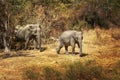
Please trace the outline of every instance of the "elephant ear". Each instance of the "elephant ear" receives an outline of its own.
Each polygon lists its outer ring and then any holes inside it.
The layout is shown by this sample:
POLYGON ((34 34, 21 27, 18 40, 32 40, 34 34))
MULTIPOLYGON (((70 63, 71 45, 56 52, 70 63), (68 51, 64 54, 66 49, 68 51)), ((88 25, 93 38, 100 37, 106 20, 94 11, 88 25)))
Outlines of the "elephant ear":
POLYGON ((76 33, 75 32, 72 36, 76 42, 78 39, 78 37, 76 33))

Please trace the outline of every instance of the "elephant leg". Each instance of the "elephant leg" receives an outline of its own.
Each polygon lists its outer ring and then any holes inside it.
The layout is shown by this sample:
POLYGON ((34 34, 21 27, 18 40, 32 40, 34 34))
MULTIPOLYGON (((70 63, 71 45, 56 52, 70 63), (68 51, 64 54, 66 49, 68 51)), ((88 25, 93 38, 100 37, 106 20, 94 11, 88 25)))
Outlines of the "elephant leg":
POLYGON ((28 48, 29 38, 27 38, 25 44, 25 50, 28 48))
POLYGON ((70 43, 72 47, 72 54, 76 53, 75 52, 75 42, 73 38, 70 40, 70 43))
POLYGON ((76 45, 72 44, 72 54, 76 53, 75 52, 75 46, 76 45))
POLYGON ((34 40, 34 49, 37 49, 37 45, 38 43, 36 37, 34 40))
POLYGON ((79 55, 82 56, 82 42, 78 45, 80 45, 79 49, 80 51, 79 50, 79 55))
POLYGON ((82 43, 77 43, 79 50, 79 55, 82 56, 82 43))
POLYGON ((41 43, 42 39, 41 41, 41 36, 39 34, 37 37, 37 44, 40 51, 41 52, 42 52, 41 43))
POLYGON ((57 49, 57 53, 58 55, 60 51, 63 46, 63 44, 64 43, 60 42, 59 47, 57 49))
POLYGON ((65 53, 68 54, 68 46, 65 46, 65 53))

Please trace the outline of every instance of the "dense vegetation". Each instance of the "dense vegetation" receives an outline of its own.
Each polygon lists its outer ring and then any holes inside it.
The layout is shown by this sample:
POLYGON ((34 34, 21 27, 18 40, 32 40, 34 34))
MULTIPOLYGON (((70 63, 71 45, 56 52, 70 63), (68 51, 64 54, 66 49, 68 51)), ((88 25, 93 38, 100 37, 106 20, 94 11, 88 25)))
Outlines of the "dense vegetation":
MULTIPOLYGON (((87 26, 90 25, 90 27, 94 27, 97 25, 101 26, 102 27, 110 27, 110 24, 120 26, 120 1, 118 0, 1 0, 0 5, 1 8, 0 9, 1 13, 0 14, 1 19, 0 20, 1 21, 0 25, 2 26, 4 25, 6 21, 8 24, 8 26, 14 26, 18 24, 36 23, 38 22, 42 24, 42 25, 48 22, 49 23, 54 23, 50 25, 52 26, 58 26, 54 24, 59 24, 59 25, 68 27, 68 28, 76 26, 79 27, 84 27, 83 25, 87 24, 87 26)), ((49 25, 45 25, 46 28, 49 25)))
POLYGON ((1 0, 0 3, 0 30, 5 31, 2 29, 6 28, 7 32, 10 36, 12 36, 14 28, 17 25, 23 25, 33 23, 40 23, 42 27, 43 30, 47 32, 48 37, 51 35, 58 36, 63 31, 69 29, 74 29, 78 30, 92 28, 98 27, 103 28, 118 27, 120 26, 120 0, 1 0))

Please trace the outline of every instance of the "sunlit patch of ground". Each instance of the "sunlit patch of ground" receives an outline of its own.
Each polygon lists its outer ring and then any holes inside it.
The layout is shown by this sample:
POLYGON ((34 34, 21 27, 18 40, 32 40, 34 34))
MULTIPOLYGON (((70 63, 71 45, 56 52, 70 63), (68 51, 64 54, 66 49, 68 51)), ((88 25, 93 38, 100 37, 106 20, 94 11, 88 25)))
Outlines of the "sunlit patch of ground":
MULTIPOLYGON (((1 51, 0 54, 0 80, 22 80, 22 76, 23 70, 24 69, 27 67, 33 66, 52 66, 57 68, 58 67, 63 64, 67 64, 78 60, 79 61, 83 62, 83 63, 88 60, 95 60, 99 63, 106 67, 110 67, 114 65, 120 58, 120 41, 118 40, 114 40, 114 41, 110 43, 106 42, 106 44, 101 44, 101 42, 97 42, 98 41, 96 31, 90 30, 91 31, 86 31, 84 32, 83 49, 83 54, 85 54, 85 56, 81 57, 80 58, 78 53, 75 54, 77 55, 67 54, 63 53, 65 52, 64 48, 62 48, 60 54, 58 54, 56 53, 56 49, 58 45, 58 42, 54 43, 55 44, 43 45, 43 47, 47 47, 45 48, 47 49, 42 52, 37 51, 39 50, 22 50, 15 52, 16 51, 12 51, 9 53, 5 53, 1 51)), ((74 51, 78 52, 78 49, 76 45, 76 50, 74 51)), ((71 52, 71 47, 69 47, 69 52, 71 52)), ((110 38, 112 38, 108 35, 107 39, 110 38)), ((103 38, 101 38, 101 41, 102 41, 103 38)))

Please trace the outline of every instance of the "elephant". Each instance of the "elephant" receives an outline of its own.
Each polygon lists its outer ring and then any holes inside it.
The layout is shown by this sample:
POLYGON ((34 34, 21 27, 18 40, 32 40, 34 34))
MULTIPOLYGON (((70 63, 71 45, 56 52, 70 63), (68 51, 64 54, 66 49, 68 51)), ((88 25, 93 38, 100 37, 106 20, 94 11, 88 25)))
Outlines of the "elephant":
POLYGON ((79 49, 79 55, 82 56, 82 45, 83 35, 82 31, 68 30, 66 31, 64 31, 61 35, 59 39, 59 46, 56 51, 57 51, 58 55, 60 51, 60 50, 64 45, 65 49, 66 52, 64 53, 68 53, 68 46, 72 46, 72 54, 74 54, 75 50, 75 44, 77 44, 79 49))
POLYGON ((19 25, 15 27, 15 39, 16 43, 18 41, 25 41, 25 48, 23 49, 27 49, 28 47, 28 45, 29 41, 33 39, 34 41, 34 47, 36 50, 37 46, 41 52, 42 51, 41 46, 41 38, 40 34, 41 30, 41 26, 38 24, 28 24, 24 26, 24 27, 19 25))

